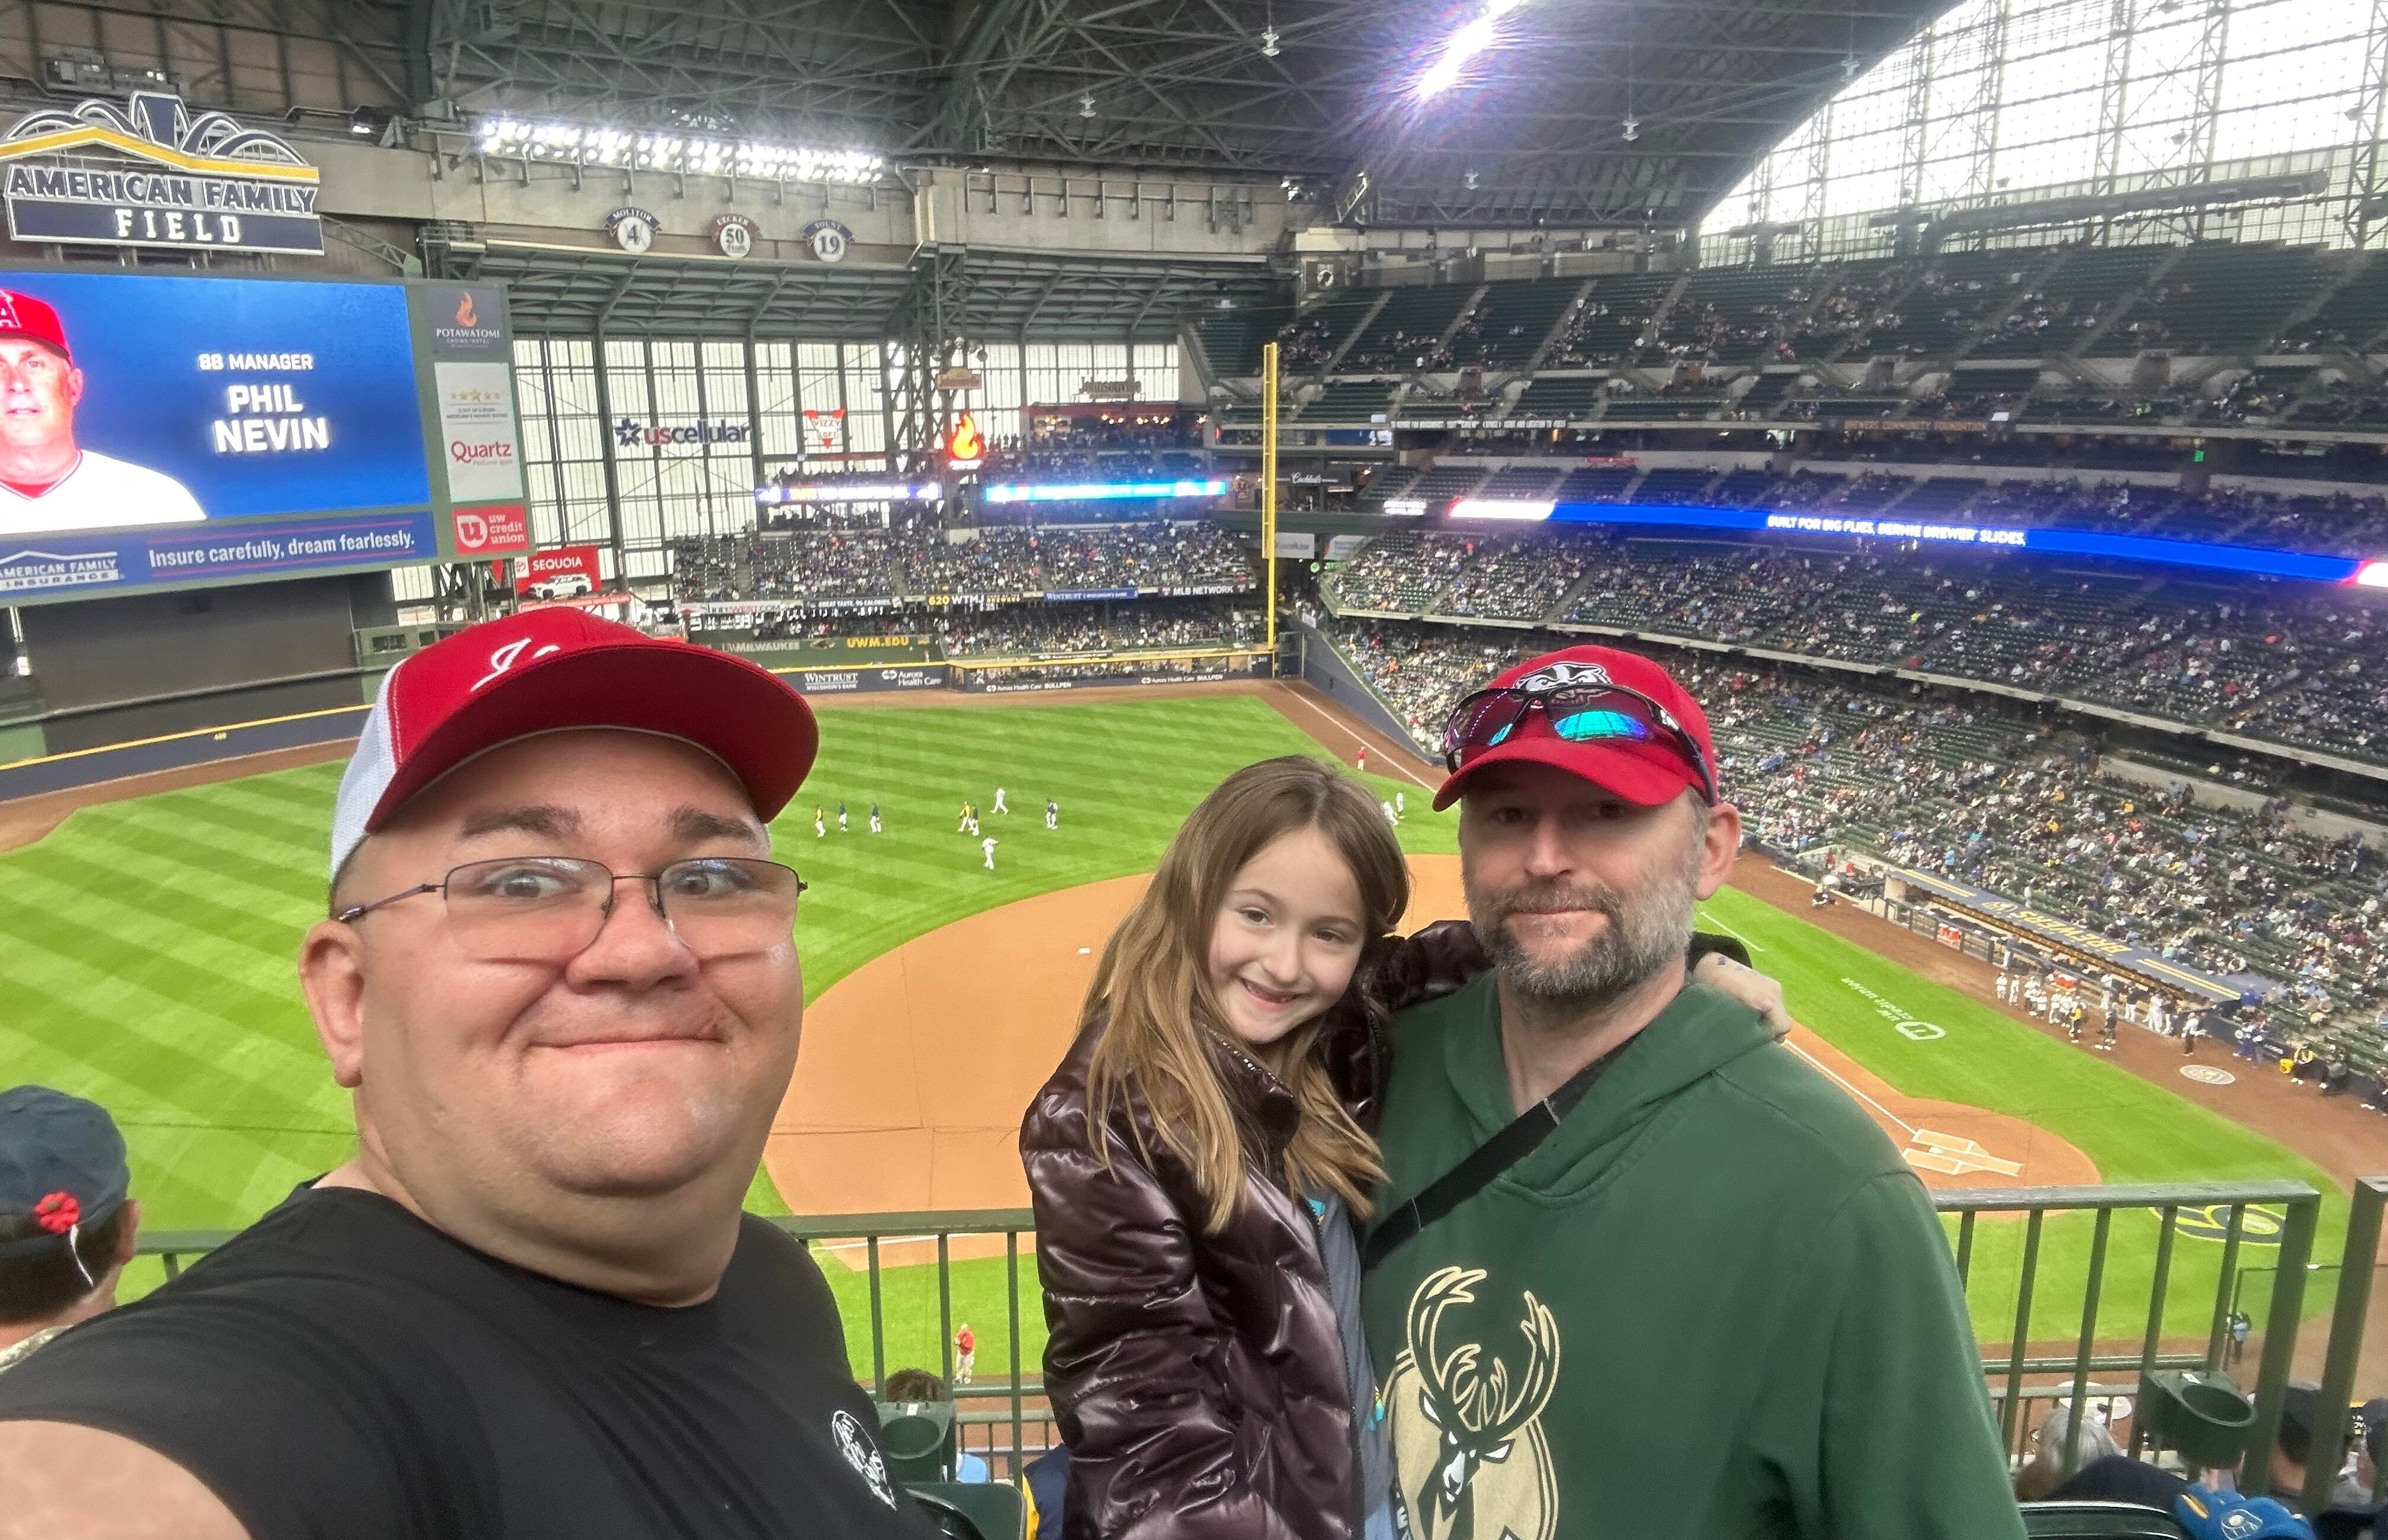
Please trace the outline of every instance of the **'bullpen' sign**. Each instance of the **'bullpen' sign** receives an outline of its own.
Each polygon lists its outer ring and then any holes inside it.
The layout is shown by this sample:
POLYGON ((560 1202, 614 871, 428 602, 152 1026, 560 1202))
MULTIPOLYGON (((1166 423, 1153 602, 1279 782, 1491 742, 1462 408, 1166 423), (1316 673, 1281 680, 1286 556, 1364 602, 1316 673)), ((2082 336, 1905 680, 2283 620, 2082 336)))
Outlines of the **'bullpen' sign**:
POLYGON ((222 111, 192 117, 178 95, 138 91, 122 109, 102 100, 85 100, 70 110, 45 108, 23 116, 0 141, 0 188, 13 238, 26 242, 218 249, 320 255, 324 249, 317 203, 319 173, 278 134, 244 127, 222 111))

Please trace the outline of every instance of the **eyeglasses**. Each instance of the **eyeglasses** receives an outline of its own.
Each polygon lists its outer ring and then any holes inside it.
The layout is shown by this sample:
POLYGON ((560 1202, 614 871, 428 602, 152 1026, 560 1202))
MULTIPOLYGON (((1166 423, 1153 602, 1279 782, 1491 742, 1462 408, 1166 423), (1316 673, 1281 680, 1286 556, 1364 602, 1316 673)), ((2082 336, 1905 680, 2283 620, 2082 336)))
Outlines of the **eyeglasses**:
POLYGON ((1664 743, 1684 757, 1695 770, 1706 800, 1713 804, 1719 796, 1716 777, 1701 746, 1667 708, 1646 694, 1620 684, 1562 686, 1553 690, 1530 691, 1513 687, 1488 688, 1463 698, 1447 717, 1442 739, 1446 770, 1456 773, 1466 756, 1502 745, 1537 706, 1543 711, 1556 736, 1569 742, 1664 743))
POLYGON ((807 886, 788 865, 759 859, 711 857, 675 861, 655 873, 615 873, 597 861, 575 858, 515 857, 472 862, 452 869, 441 883, 427 884, 336 913, 335 920, 351 923, 382 908, 425 894, 443 894, 449 923, 458 939, 477 961, 561 962, 578 955, 596 940, 613 910, 617 885, 628 880, 650 885, 652 904, 677 937, 698 958, 714 959, 765 951, 790 939, 799 896, 807 886))

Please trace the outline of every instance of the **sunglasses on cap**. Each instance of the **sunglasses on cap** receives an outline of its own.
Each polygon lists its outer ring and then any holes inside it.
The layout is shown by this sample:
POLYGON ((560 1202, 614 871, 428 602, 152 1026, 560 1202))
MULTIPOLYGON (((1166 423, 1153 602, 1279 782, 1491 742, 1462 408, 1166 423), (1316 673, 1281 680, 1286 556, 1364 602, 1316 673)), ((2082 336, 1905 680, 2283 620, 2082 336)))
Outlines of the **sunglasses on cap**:
POLYGON ((1570 743, 1657 743, 1677 751, 1693 768, 1705 798, 1713 805, 1718 799, 1717 779, 1700 745, 1663 706, 1640 691, 1613 684, 1569 685, 1544 691, 1495 686, 1464 697, 1448 715, 1442 737, 1446 770, 1456 774, 1467 757, 1505 744, 1537 706, 1543 711, 1555 736, 1570 743))

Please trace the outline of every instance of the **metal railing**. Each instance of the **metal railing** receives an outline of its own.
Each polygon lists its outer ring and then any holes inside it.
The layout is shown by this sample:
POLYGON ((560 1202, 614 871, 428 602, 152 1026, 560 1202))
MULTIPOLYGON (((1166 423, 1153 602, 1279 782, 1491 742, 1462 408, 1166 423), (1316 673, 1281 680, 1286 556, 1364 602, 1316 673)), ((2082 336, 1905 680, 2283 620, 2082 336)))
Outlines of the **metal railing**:
MULTIPOLYGON (((2275 1437, 2302 1317, 2305 1277, 2320 1218, 2321 1195, 2302 1181, 1947 1190, 1932 1195, 1938 1212, 1957 1215, 1956 1259, 1960 1278, 1969 1284, 1984 1215, 2020 1215, 2025 1226, 2012 1333, 2004 1355, 1986 1354, 1982 1364, 2006 1450, 2019 1456, 2029 1434, 2025 1409, 2029 1400, 2064 1394, 2074 1408, 2086 1407, 2092 1393, 2137 1394, 2139 1376, 2162 1368, 2220 1368, 2227 1342, 2234 1278, 2250 1213, 2259 1204, 2281 1209, 2275 1281, 2255 1391, 2256 1414, 2247 1447, 2268 1450, 2275 1437), (2049 1215, 2084 1212, 2094 1215, 2077 1337, 2069 1355, 2032 1356, 2030 1330, 2049 1215), (2184 1211, 2224 1215, 2221 1256, 2202 1349, 2165 1349, 2176 1241, 2184 1211), (2152 1210, 2159 1218, 2145 1322, 2136 1346, 2102 1340, 2098 1328, 2116 1213, 2152 1210), (2129 1385, 2092 1385, 2091 1373, 2101 1369, 2130 1371, 2129 1385), (2026 1377, 2063 1377, 2062 1383, 2027 1392, 2026 1377)), ((2064 1467, 2076 1465, 2082 1417, 2070 1418, 2064 1467)), ((2250 1490, 2262 1491, 2264 1461, 2250 1463, 2250 1490)), ((2135 1419, 2132 1453, 2146 1441, 2135 1419)))
MULTIPOLYGON (((2363 1348, 2382 1235, 2383 1207, 2388 1207, 2388 1177, 2360 1179, 2355 1186, 2321 1375, 2318 1419, 2309 1442, 2309 1450, 2335 1452, 2344 1446, 2352 1392, 2363 1348)), ((2301 1503, 2306 1513, 2319 1513, 2326 1508, 2339 1465, 2335 1458, 2309 1458, 2301 1503)))
MULTIPOLYGON (((2011 1333, 2003 1346, 1985 1338, 1982 1375, 2008 1452, 2019 1457, 2029 1438, 2031 1403, 2066 1397, 2077 1408, 2101 1396, 2138 1394, 2140 1375, 2157 1368, 2221 1368, 2229 1342, 2229 1320, 2250 1218, 2278 1222, 2277 1253, 2265 1264, 2273 1278, 2254 1393, 2257 1411, 2248 1447, 2266 1450, 2273 1443, 2304 1315, 2306 1273, 2320 1223, 2323 1196, 2301 1181, 1944 1190, 1932 1198, 1939 1214, 1953 1218, 1956 1269, 1969 1289, 1977 1283, 1984 1238, 2004 1223, 2022 1226, 2011 1333), (2048 1306, 2042 1289, 2050 1221, 2085 1215, 2092 1219, 2075 1332, 2061 1351, 2033 1351, 2032 1320, 2048 1306), (2116 1215, 2153 1213, 2157 1225, 2143 1324, 2134 1338, 2102 1330, 2116 1215), (2185 1214, 2221 1232, 2212 1300, 2190 1302, 2199 1332, 2166 1331, 2175 1295, 2175 1251, 2185 1214)), ((857 1378, 876 1390, 890 1373, 888 1286, 891 1273, 934 1266, 939 1374, 953 1389, 963 1448, 1015 1469, 1019 1460, 1051 1444, 1051 1414, 1024 1358, 1023 1313, 1042 1301, 1023 1302, 1021 1264, 1034 1238, 1033 1210, 1007 1209, 773 1218, 774 1225, 824 1256, 825 1270, 842 1279, 860 1272, 859 1320, 846 1305, 848 1331, 867 1326, 868 1363, 856 1362, 857 1378), (1000 1376, 955 1386, 956 1242, 986 1251, 1000 1237, 1005 1321, 1000 1376), (844 1254, 860 1250, 858 1270, 844 1254)), ((2342 1438, 2388 1191, 2385 1178, 2358 1183, 2331 1328, 2318 1450, 2342 1438)), ((168 1277, 230 1237, 230 1231, 144 1232, 139 1251, 160 1258, 168 1277)), ((2262 1490, 2266 1462, 2249 1460, 2248 1490, 2262 1490)), ((2306 1494, 2336 1472, 2316 1460, 2306 1494)))

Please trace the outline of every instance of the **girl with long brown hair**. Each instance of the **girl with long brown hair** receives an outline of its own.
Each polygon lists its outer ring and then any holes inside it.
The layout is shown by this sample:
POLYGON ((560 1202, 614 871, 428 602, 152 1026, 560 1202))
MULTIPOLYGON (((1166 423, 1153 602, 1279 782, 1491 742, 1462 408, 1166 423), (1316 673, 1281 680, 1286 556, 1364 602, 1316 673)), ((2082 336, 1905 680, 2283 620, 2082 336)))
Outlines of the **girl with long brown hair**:
POLYGON ((1320 1044, 1328 1010, 1344 997, 1366 949, 1390 933, 1409 900, 1409 876, 1393 833, 1365 789, 1323 762, 1293 756, 1238 770, 1197 806, 1099 960, 1073 1050, 1033 1105, 1022 1130, 1049 1327, 1045 1381, 1071 1455, 1064 1540, 1214 1536, 1249 1540, 1344 1540, 1386 1499, 1391 1461, 1372 1420, 1353 1416, 1375 1391, 1357 1334, 1358 1261, 1347 1215, 1366 1213, 1366 1190, 1383 1176, 1373 1141, 1340 1096, 1320 1044))

